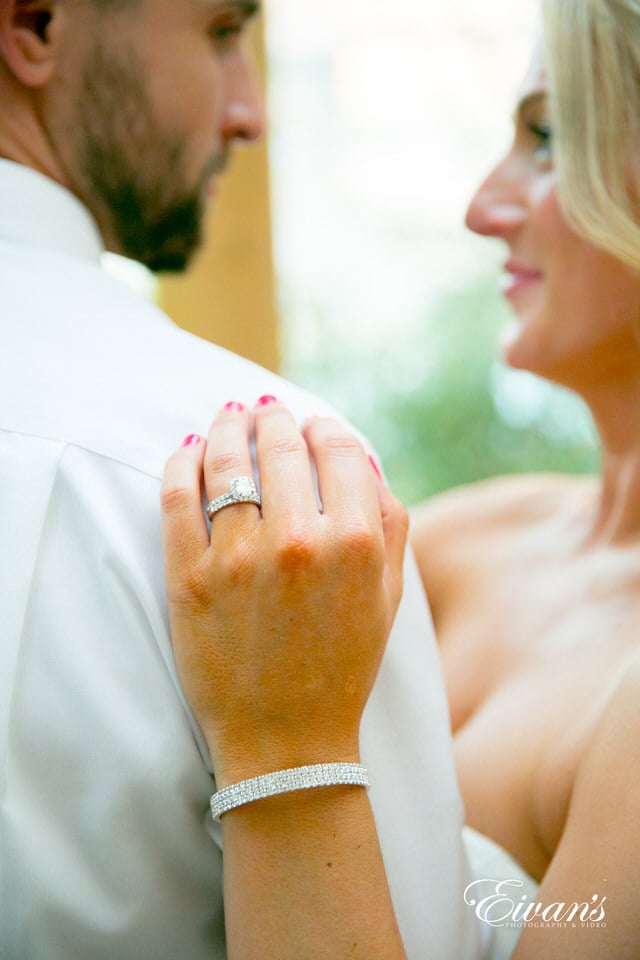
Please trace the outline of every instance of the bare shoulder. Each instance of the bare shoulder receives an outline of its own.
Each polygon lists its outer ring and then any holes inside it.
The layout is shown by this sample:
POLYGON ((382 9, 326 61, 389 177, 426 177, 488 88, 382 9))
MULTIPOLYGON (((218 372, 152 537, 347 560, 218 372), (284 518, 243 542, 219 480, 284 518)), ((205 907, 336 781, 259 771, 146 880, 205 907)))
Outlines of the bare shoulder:
MULTIPOLYGON (((608 834, 611 856, 616 846, 624 859, 629 841, 628 826, 640 818, 640 646, 625 663, 621 664, 617 677, 612 679, 608 690, 602 690, 604 703, 576 770, 567 820, 561 846, 573 841, 577 846, 584 845, 590 836, 601 837, 608 834)), ((640 865, 640 833, 637 837, 638 862, 640 865)))
POLYGON ((537 900, 542 904, 561 905, 573 901, 593 912, 579 918, 582 922, 531 925, 524 931, 513 960, 530 960, 543 956, 551 960, 579 957, 583 960, 599 960, 603 957, 614 957, 618 960, 637 960, 640 947, 640 913, 637 907, 637 892, 640 881, 640 833, 635 826, 640 820, 640 661, 637 655, 623 667, 612 688, 579 767, 572 790, 567 819, 560 842, 538 893, 537 900))
POLYGON ((556 857, 590 869, 593 877, 606 877, 610 895, 622 903, 625 896, 633 896, 632 913, 634 919, 634 941, 637 948, 640 936, 640 920, 635 899, 635 892, 640 881, 640 832, 632 827, 640 819, 640 656, 636 653, 635 658, 622 669, 620 678, 612 690, 576 773, 566 825, 556 857))
POLYGON ((613 790, 616 780, 622 797, 627 794, 632 779, 635 784, 636 800, 640 810, 640 644, 639 651, 629 665, 625 667, 608 700, 576 778, 576 790, 592 795, 601 783, 604 794, 608 795, 610 804, 613 790))
POLYGON ((523 532, 534 525, 538 525, 594 486, 594 478, 551 474, 532 474, 501 477, 459 487, 433 497, 414 508, 411 515, 411 540, 424 583, 433 605, 437 606, 443 590, 454 586, 455 580, 479 564, 486 565, 493 555, 505 557, 505 546, 520 539, 523 532))
POLYGON ((560 501, 573 491, 593 484, 592 477, 580 477, 557 474, 528 474, 499 477, 455 488, 426 500, 412 510, 412 535, 418 539, 430 533, 437 533, 446 537, 448 531, 466 529, 471 521, 474 525, 474 533, 497 522, 519 520, 523 522, 537 520, 556 509, 560 501))

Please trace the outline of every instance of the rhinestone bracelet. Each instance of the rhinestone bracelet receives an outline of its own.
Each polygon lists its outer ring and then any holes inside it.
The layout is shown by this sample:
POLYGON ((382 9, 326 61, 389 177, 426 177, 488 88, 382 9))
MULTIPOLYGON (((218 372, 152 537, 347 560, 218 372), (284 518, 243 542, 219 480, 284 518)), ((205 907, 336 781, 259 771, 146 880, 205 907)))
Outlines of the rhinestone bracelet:
POLYGON ((242 805, 273 796, 310 788, 340 785, 355 785, 369 788, 370 782, 366 768, 360 764, 339 762, 303 766, 287 769, 245 780, 224 788, 213 794, 210 801, 211 812, 214 820, 219 821, 224 814, 242 805))

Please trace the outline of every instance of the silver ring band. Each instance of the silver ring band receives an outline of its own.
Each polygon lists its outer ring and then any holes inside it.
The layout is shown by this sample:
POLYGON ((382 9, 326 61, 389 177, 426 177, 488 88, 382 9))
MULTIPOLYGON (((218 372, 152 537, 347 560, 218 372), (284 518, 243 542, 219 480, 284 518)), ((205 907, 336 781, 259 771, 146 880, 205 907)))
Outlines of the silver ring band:
POLYGON ((216 513, 227 506, 242 503, 253 503, 260 507, 262 503, 260 494, 259 494, 253 477, 241 476, 232 479, 230 482, 230 487, 228 492, 211 500, 207 505, 206 512, 210 522, 216 513))

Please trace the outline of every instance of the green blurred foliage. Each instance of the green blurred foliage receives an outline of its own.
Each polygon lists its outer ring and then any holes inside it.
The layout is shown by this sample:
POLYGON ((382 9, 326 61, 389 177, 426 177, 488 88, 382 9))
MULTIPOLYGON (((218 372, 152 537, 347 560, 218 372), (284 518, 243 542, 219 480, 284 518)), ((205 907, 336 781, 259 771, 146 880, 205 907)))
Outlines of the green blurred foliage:
POLYGON ((598 446, 587 410, 578 399, 527 374, 510 372, 496 358, 496 338, 506 318, 506 308, 495 292, 495 278, 478 280, 470 288, 450 294, 429 310, 418 332, 408 336, 392 329, 383 345, 353 343, 346 323, 320 315, 315 320, 315 349, 306 358, 290 356, 286 372, 290 378, 330 400, 370 439, 381 457, 391 488, 408 506, 446 488, 501 474, 538 471, 593 472, 598 466, 598 446))

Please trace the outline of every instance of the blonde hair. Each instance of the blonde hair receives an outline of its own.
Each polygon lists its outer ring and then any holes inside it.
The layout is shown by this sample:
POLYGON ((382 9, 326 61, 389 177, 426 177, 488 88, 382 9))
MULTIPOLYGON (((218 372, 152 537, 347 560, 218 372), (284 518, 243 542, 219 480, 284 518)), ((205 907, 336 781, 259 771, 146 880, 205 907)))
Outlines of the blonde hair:
POLYGON ((543 0, 545 43, 549 73, 551 114, 554 127, 554 146, 559 185, 559 195, 565 214, 573 227, 595 245, 635 268, 640 269, 640 79, 640 0, 543 0))

